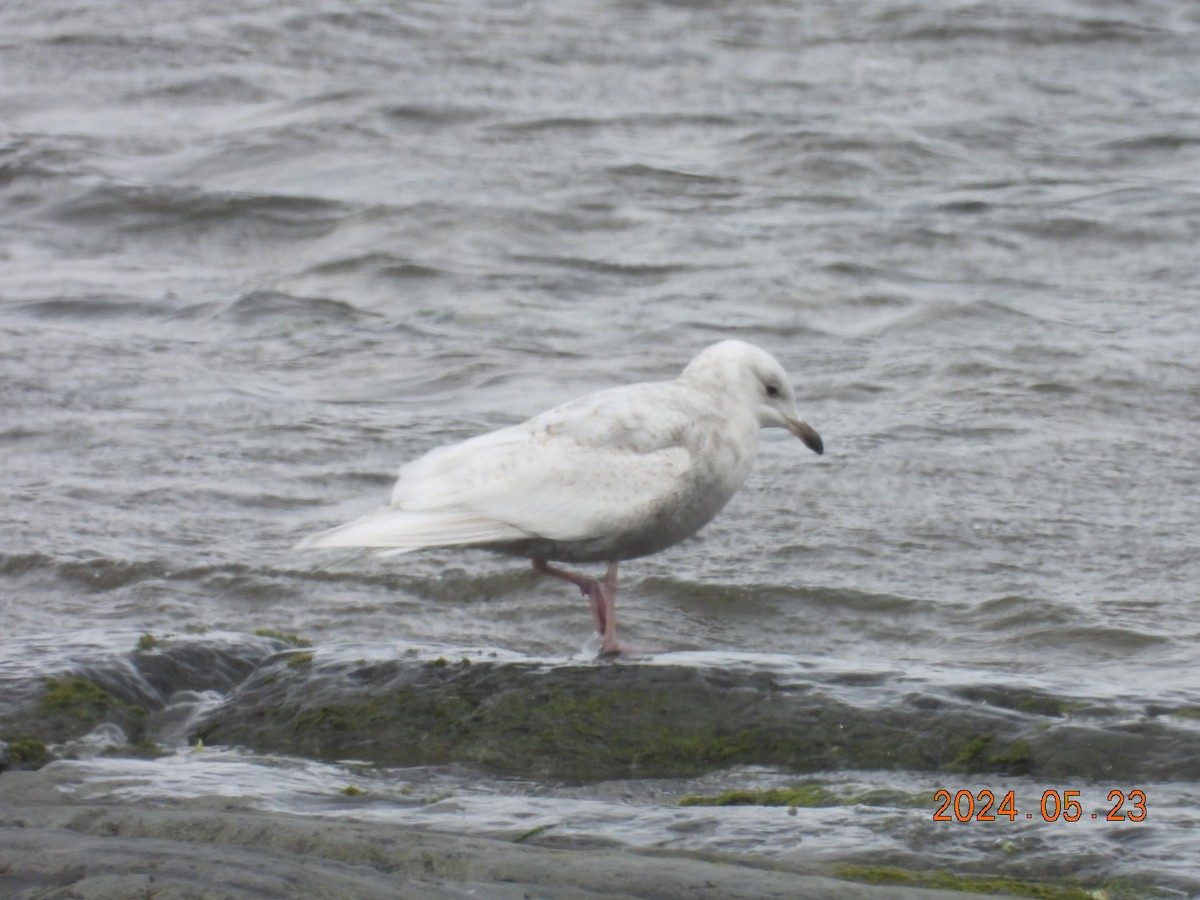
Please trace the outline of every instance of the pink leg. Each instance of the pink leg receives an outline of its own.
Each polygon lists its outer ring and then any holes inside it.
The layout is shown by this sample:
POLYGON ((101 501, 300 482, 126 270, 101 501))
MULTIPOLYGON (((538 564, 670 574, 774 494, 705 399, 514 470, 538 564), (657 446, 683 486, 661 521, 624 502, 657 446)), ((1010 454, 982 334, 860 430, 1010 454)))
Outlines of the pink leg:
POLYGON ((605 609, 604 621, 605 625, 602 634, 601 654, 606 655, 614 655, 622 652, 622 648, 618 643, 616 637, 616 619, 615 606, 617 583, 618 561, 613 561, 608 564, 603 584, 603 598, 605 609))
POLYGON ((533 559, 533 567, 539 572, 566 581, 578 587, 583 595, 589 598, 596 631, 602 635, 607 631, 607 618, 608 606, 604 594, 604 588, 598 579, 578 574, 549 565, 545 560, 533 559))
POLYGON ((564 570, 550 565, 543 559, 533 559, 533 566, 538 572, 566 581, 578 587, 583 594, 589 598, 594 622, 597 632, 601 634, 601 655, 615 655, 621 653, 623 649, 616 639, 616 625, 615 604, 618 570, 618 562, 614 561, 609 563, 603 582, 597 579, 564 570))

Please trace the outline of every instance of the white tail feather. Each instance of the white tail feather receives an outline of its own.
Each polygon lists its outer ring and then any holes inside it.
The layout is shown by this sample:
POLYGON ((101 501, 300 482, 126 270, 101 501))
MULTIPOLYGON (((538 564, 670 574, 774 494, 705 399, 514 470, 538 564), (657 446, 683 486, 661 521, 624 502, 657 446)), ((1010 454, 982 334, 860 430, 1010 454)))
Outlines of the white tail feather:
POLYGON ((528 533, 511 525, 468 513, 437 512, 431 513, 396 510, 386 510, 310 536, 297 545, 299 549, 345 547, 380 548, 396 554, 427 548, 479 544, 530 537, 528 533))

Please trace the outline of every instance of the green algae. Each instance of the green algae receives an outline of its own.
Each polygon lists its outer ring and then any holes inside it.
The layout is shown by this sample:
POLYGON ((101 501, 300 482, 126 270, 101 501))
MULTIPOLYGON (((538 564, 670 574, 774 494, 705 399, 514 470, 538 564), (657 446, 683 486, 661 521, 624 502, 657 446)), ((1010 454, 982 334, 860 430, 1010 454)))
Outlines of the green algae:
POLYGON ((839 864, 834 866, 834 874, 849 881, 860 881, 875 885, 890 885, 924 889, 936 889, 988 895, 995 894, 1039 900, 1096 900, 1099 896, 1116 900, 1146 896, 1145 892, 1133 885, 1123 882, 1108 883, 1098 888, 1088 888, 1077 884, 1043 882, 991 875, 962 874, 945 871, 916 871, 894 866, 855 864, 839 864))
POLYGON ((919 808, 929 805, 925 794, 917 794, 886 788, 877 788, 848 793, 840 793, 817 781, 808 781, 791 787, 766 789, 733 789, 717 795, 689 795, 679 801, 680 806, 738 806, 747 805, 764 806, 803 807, 808 808, 842 806, 912 807, 919 808))
MULTIPOLYGON (((648 773, 681 771, 699 773, 754 757, 765 738, 757 729, 719 729, 701 722, 672 726, 645 720, 672 700, 664 693, 635 696, 597 695, 551 687, 538 697, 523 691, 490 692, 479 666, 426 663, 425 671, 452 682, 452 691, 425 683, 397 685, 356 699, 330 696, 326 702, 301 708, 267 705, 260 720, 275 732, 281 725, 291 737, 287 744, 299 751, 337 757, 352 747, 358 755, 378 747, 392 762, 439 762, 461 758, 525 771, 545 768, 566 776, 586 779, 615 769, 648 773), (479 672, 480 684, 470 681, 479 672)), ((213 726, 200 729, 198 736, 207 742, 225 740, 213 726)), ((258 684, 264 692, 276 687, 264 675, 258 684)))
POLYGON ((79 677, 49 678, 45 681, 46 691, 39 705, 39 711, 45 714, 63 714, 82 719, 101 717, 107 712, 113 702, 113 698, 103 689, 91 682, 79 677))
POLYGON ((103 755, 111 757, 142 759, 153 759, 171 755, 171 751, 167 750, 152 742, 144 740, 129 744, 108 746, 103 751, 103 755))
POLYGON ((278 640, 295 647, 312 647, 312 641, 294 634, 290 634, 272 629, 263 628, 257 629, 252 633, 256 636, 278 640))
POLYGON ((291 654, 287 660, 287 665, 293 668, 311 663, 315 655, 311 652, 297 652, 291 654))
POLYGON ((341 789, 340 793, 345 796, 350 797, 357 797, 365 795, 368 793, 365 789, 352 785, 347 785, 341 789))
MULTIPOLYGON (((836 760, 831 738, 822 729, 760 725, 751 707, 771 694, 731 688, 727 672, 708 676, 690 672, 573 668, 540 673, 535 667, 500 666, 439 658, 414 668, 396 664, 364 664, 355 669, 351 681, 329 682, 320 694, 290 691, 294 671, 277 668, 258 677, 241 691, 239 706, 222 708, 234 719, 212 719, 193 734, 208 743, 238 743, 324 758, 339 758, 349 754, 386 764, 438 764, 456 761, 476 763, 508 771, 579 781, 616 777, 685 777, 741 764, 832 765, 836 760), (711 706, 713 698, 736 707, 734 715, 684 713, 711 706)), ((847 739, 839 720, 836 739, 838 746, 847 739)))
POLYGON ((623 696, 608 694, 582 695, 557 688, 546 693, 542 702, 531 705, 528 697, 514 692, 505 703, 489 708, 489 716, 498 732, 524 741, 523 752, 530 765, 536 767, 541 760, 553 760, 554 767, 586 780, 616 765, 628 771, 647 774, 669 772, 698 773, 734 764, 751 757, 762 736, 756 729, 723 729, 703 722, 665 725, 654 722, 656 710, 666 710, 671 698, 654 692, 637 692, 623 696))
POLYGON ((120 747, 119 755, 133 758, 150 759, 171 755, 173 752, 147 740, 143 740, 120 747))
POLYGON ((841 801, 846 805, 855 805, 896 808, 926 808, 929 803, 927 792, 909 792, 891 788, 874 788, 847 796, 841 801))
POLYGON ((135 652, 142 653, 151 651, 160 647, 167 642, 167 638, 159 638, 148 632, 141 635, 135 647, 135 652))
POLYGON ((790 788, 747 790, 730 790, 716 796, 686 796, 678 802, 682 806, 747 806, 824 807, 842 805, 845 801, 839 798, 818 783, 810 782, 790 788))
POLYGON ((1015 774, 1026 774, 1031 770, 1033 761, 1031 748, 1027 741, 1017 740, 1012 742, 1004 752, 993 754, 989 757, 990 764, 1006 773, 1015 774))
POLYGON ((987 705, 1047 718, 1063 718, 1074 712, 1089 708, 1090 704, 1076 700, 1069 700, 1045 693, 995 685, 982 685, 963 689, 960 694, 967 699, 981 702, 987 705))
POLYGON ((453 740, 458 734, 462 717, 470 711, 471 705, 461 698, 427 695, 409 688, 400 688, 394 691, 370 697, 355 703, 327 703, 317 707, 299 711, 292 719, 289 730, 303 745, 321 747, 331 745, 340 746, 345 740, 370 742, 370 735, 382 735, 398 721, 421 722, 423 733, 420 743, 428 747, 436 747, 447 739, 453 740))
POLYGON ((635 765, 661 771, 681 771, 696 773, 738 764, 756 756, 755 748, 766 739, 764 733, 756 729, 742 729, 731 731, 713 727, 707 727, 690 730, 682 728, 665 727, 648 731, 646 745, 636 750, 632 757, 635 765))
POLYGON ((538 836, 555 827, 557 823, 549 823, 531 829, 513 838, 513 843, 519 844, 524 843, 538 836))
POLYGON ((960 748, 955 756, 945 767, 950 771, 969 772, 990 771, 997 770, 1012 774, 1026 774, 1031 770, 1033 760, 1030 745, 1025 740, 1015 740, 1003 750, 993 750, 994 734, 982 734, 967 740, 960 748))
MULTIPOLYGON (((984 715, 943 715, 927 730, 913 729, 910 712, 860 711, 823 697, 777 685, 768 674, 627 665, 545 667, 520 663, 460 662, 458 655, 382 661, 323 659, 321 666, 287 665, 290 649, 246 680, 228 703, 200 722, 190 736, 212 744, 245 745, 261 752, 303 755, 335 760, 351 756, 384 765, 474 764, 524 776, 582 782, 615 778, 690 777, 746 764, 802 773, 875 769, 1026 774, 1054 764, 1062 750, 1030 724, 984 715)), ((929 804, 905 796, 830 783, 838 803, 911 808, 929 804)))
POLYGON ((121 700, 93 682, 78 676, 45 679, 45 692, 36 709, 45 737, 54 742, 81 736, 102 722, 111 721, 119 725, 133 741, 140 740, 148 713, 144 707, 121 700))
POLYGON ((11 741, 4 750, 9 763, 20 768, 38 769, 57 758, 48 749, 44 741, 33 738, 11 741))
POLYGON ((1078 711, 1088 708, 1089 704, 1078 701, 1071 701, 1060 698, 1033 694, 1022 696, 1012 707, 1018 711, 1049 717, 1061 718, 1078 711))

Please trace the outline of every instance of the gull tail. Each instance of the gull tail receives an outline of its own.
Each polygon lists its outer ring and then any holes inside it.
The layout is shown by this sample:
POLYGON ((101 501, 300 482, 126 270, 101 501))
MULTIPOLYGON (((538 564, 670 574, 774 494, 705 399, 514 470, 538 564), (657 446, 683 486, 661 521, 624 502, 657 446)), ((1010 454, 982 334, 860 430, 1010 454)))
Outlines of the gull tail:
POLYGON ((310 536, 299 543, 297 549, 349 547, 384 549, 389 555, 429 548, 484 544, 530 537, 528 533, 509 524, 464 512, 418 512, 388 509, 310 536))

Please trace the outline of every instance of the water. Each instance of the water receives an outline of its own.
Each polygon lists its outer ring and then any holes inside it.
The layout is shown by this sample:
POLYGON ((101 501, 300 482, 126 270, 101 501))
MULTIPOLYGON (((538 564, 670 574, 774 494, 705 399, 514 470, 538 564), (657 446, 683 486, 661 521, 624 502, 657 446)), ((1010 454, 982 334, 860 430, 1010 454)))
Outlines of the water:
MULTIPOLYGON (((297 539, 386 498, 396 465, 434 446, 503 425, 595 388, 673 375, 705 344, 732 335, 764 345, 794 374, 802 415, 823 433, 828 453, 818 460, 788 436, 766 435, 757 471, 723 514, 694 541, 623 568, 622 633, 681 652, 675 665, 765 666, 802 680, 833 672, 875 680, 838 698, 863 708, 912 693, 992 704, 1003 690, 1059 701, 1099 749, 1140 728, 1157 753, 1153 780, 1114 786, 1040 774, 999 779, 1036 798, 1046 789, 1146 789, 1153 813, 1145 826, 1019 824, 1022 853, 997 852, 994 831, 929 822, 934 805, 880 815, 838 807, 789 817, 771 853, 799 853, 817 838, 792 830, 817 815, 821 859, 868 859, 883 846, 912 866, 1129 879, 1200 894, 1200 870, 1179 850, 1200 797, 1195 771, 1200 684, 1195 608, 1200 369, 1195 320, 1200 293, 1200 12, 1183 0, 970 4, 487 3, 368 8, 336 1, 76 5, 58 1, 0 8, 0 445, 3 453, 1 674, 16 694, 83 657, 128 654, 139 633, 296 631, 322 652, 393 656, 411 648, 481 648, 521 658, 586 660, 593 650, 583 601, 508 559, 441 551, 390 560, 292 552, 297 539)), ((410 813, 458 830, 560 804, 593 804, 591 833, 657 845, 743 848, 773 810, 696 826, 713 813, 671 806, 685 792, 805 778, 812 772, 733 770, 666 787, 649 806, 610 786, 507 785, 472 771, 372 774, 375 779, 446 778, 448 799, 410 813), (604 818, 639 823, 610 835, 604 818)), ((173 762, 89 763, 100 782, 126 764, 147 797, 213 788, 183 756, 173 762)), ((307 809, 283 771, 332 788, 347 777, 326 761, 267 766, 250 757, 229 763, 266 777, 273 809, 307 809)), ((979 789, 972 776, 909 770, 823 773, 834 782, 979 789)))

